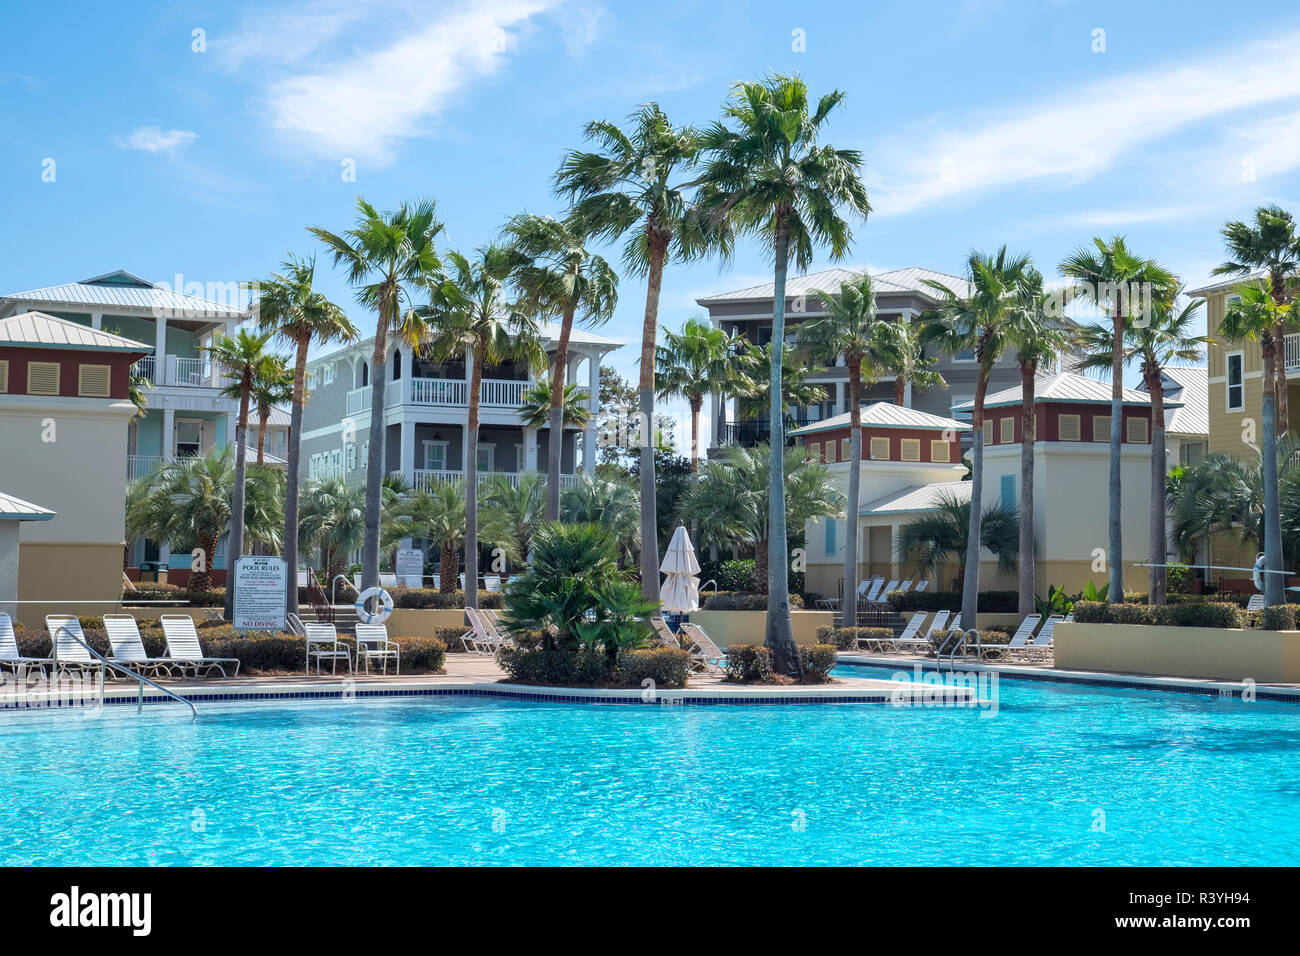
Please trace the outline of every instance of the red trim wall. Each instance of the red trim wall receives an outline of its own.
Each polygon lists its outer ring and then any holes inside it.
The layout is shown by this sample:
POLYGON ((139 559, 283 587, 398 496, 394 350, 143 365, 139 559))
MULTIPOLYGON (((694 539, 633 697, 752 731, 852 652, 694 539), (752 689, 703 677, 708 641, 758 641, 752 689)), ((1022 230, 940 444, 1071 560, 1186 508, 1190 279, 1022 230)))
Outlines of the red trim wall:
MULTIPOLYGON (((1110 406, 1084 403, 1064 403, 1049 402, 1036 404, 1035 436, 1037 441, 1059 442, 1059 415, 1080 414, 1080 443, 1109 443, 1109 433, 1093 436, 1093 417, 1098 416, 1110 416, 1110 406)), ((1021 410, 1019 406, 986 409, 985 418, 993 422, 993 444, 1005 444, 1000 441, 1002 419, 1010 417, 1014 422, 1014 444, 1022 440, 1023 434, 1021 410)), ((1128 444, 1128 420, 1134 418, 1148 421, 1148 444, 1150 435, 1151 410, 1149 406, 1124 406, 1121 433, 1122 442, 1128 444)))
MULTIPOLYGON (((862 426, 863 460, 879 460, 902 461, 901 443, 903 439, 920 439, 920 463, 932 463, 930 441, 943 439, 944 429, 899 429, 862 426), (890 442, 889 459, 870 459, 870 443, 872 438, 887 438, 890 442)), ((852 429, 847 428, 831 429, 801 437, 805 447, 811 444, 822 445, 827 442, 834 442, 833 448, 822 451, 823 462, 847 461, 848 455, 840 456, 840 442, 849 439, 852 429)), ((949 463, 956 464, 961 460, 960 432, 954 431, 954 438, 949 440, 949 463)))
POLYGON ((48 349, 6 346, 0 348, 0 359, 8 362, 8 391, 0 394, 26 395, 28 385, 28 363, 33 362, 57 362, 60 366, 59 397, 79 398, 79 365, 86 364, 110 366, 110 398, 115 399, 127 399, 129 392, 130 366, 149 352, 145 351, 137 353, 107 352, 77 349, 48 349))

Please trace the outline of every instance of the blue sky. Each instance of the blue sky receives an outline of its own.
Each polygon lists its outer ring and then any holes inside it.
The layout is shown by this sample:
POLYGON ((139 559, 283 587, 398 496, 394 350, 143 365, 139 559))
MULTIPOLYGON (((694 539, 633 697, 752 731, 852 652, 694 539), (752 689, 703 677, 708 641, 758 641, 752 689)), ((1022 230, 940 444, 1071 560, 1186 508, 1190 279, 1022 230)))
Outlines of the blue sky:
MULTIPOLYGON (((494 237, 505 218, 518 211, 560 212, 548 182, 564 150, 581 145, 581 125, 594 118, 620 119, 641 102, 657 100, 678 123, 716 119, 731 83, 773 70, 800 71, 816 95, 837 86, 849 97, 828 128, 827 142, 862 149, 874 213, 857 227, 852 263, 886 269, 914 264, 956 273, 970 248, 1027 250, 1049 276, 1063 255, 1095 234, 1120 233, 1197 285, 1222 257, 1218 227, 1269 200, 1300 212, 1300 13, 1288 2, 1143 4, 1060 0, 808 4, 705 2, 616 3, 593 0, 517 0, 436 4, 387 0, 312 3, 175 3, 8 5, 2 17, 10 43, 0 67, 4 236, 0 291, 15 291, 123 268, 159 281, 227 282, 266 275, 289 252, 312 253, 309 223, 340 231, 350 223, 358 193, 382 208, 412 197, 436 197, 452 246, 466 250, 494 237), (343 181, 343 163, 355 161, 356 182, 343 181)), ((666 278, 660 320, 673 327, 698 310, 695 297, 759 282, 770 273, 761 249, 750 244, 721 275, 715 262, 672 268, 666 278)), ((607 334, 632 343, 613 357, 619 371, 633 375, 645 286, 629 276, 607 334)), ((372 330, 342 279, 322 261, 320 285, 372 330)))

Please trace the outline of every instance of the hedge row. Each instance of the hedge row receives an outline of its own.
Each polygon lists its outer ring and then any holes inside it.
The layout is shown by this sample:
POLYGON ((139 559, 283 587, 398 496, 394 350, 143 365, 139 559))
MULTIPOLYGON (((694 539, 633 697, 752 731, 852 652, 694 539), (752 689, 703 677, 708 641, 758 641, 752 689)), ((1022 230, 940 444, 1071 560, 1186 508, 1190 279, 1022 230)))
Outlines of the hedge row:
MULTIPOLYGON (((718 591, 708 596, 701 604, 701 610, 720 611, 766 611, 768 607, 769 595, 740 592, 718 591)), ((791 593, 789 597, 791 610, 799 610, 804 607, 801 595, 791 593)))
MULTIPOLYGON (((461 590, 445 593, 435 589, 396 589, 390 591, 396 608, 409 609, 463 609, 465 605, 465 592, 461 590)), ((500 609, 504 608, 503 593, 479 589, 478 594, 478 607, 485 609, 500 609)))
POLYGON ((1261 612, 1260 625, 1262 629, 1271 630, 1281 630, 1292 631, 1297 629, 1297 605, 1291 604, 1280 605, 1267 607, 1261 612))
MULTIPOLYGON (((755 684, 785 682, 773 673, 770 649, 762 645, 732 644, 727 647, 726 674, 728 679, 737 683, 755 684)), ((798 645, 802 675, 797 683, 814 685, 831 681, 830 672, 837 664, 837 648, 831 644, 820 643, 812 646, 798 645)))
MULTIPOLYGON (((901 613, 921 611, 933 612, 943 610, 955 610, 962 606, 962 594, 958 591, 918 591, 910 590, 906 592, 890 592, 886 597, 892 609, 901 613)), ((1016 613, 1018 609, 1018 591, 981 591, 978 596, 978 613, 1016 613)))
POLYGON ((497 660, 513 682, 554 686, 583 687, 619 687, 642 688, 644 680, 651 680, 658 689, 679 689, 685 687, 690 670, 690 653, 668 648, 652 648, 622 651, 612 669, 606 654, 583 647, 571 652, 546 649, 526 640, 523 644, 506 645, 498 652, 497 660))
POLYGON ((859 648, 859 639, 867 640, 872 642, 891 639, 895 636, 893 630, 889 628, 869 627, 823 627, 818 629, 816 637, 819 643, 832 645, 841 650, 855 650, 859 648))
POLYGON ((1073 608, 1076 620, 1080 623, 1103 623, 1215 628, 1239 628, 1243 626, 1243 616, 1240 608, 1234 603, 1218 602, 1204 602, 1168 605, 1153 607, 1141 604, 1110 604, 1099 602, 1075 601, 1073 608))

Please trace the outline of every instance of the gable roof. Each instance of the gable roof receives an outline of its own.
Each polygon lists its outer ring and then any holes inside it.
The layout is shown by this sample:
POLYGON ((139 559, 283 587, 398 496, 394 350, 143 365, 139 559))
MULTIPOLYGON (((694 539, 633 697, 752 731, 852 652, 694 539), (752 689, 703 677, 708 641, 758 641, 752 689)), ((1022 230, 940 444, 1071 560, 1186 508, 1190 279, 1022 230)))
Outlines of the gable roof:
POLYGON ((247 316, 250 310, 236 308, 217 301, 177 292, 121 270, 80 281, 8 294, 0 297, 0 302, 35 304, 62 309, 71 307, 94 308, 114 308, 179 316, 185 318, 234 318, 247 316))
MULTIPOLYGON (((1109 383, 1087 377, 1078 373, 1066 371, 1046 376, 1040 376, 1035 379, 1035 404, 1047 402, 1106 405, 1111 404, 1111 387, 1109 383)), ((1016 406, 1022 403, 1022 388, 1018 385, 987 395, 984 404, 985 408, 1016 406)), ((1148 406, 1152 403, 1148 393, 1125 387, 1122 391, 1122 401, 1125 406, 1148 406)), ((954 410, 973 411, 974 401, 954 405, 954 410)), ((1167 408, 1179 407, 1182 403, 1170 401, 1165 404, 1167 408)))
MULTIPOLYGON (((1183 436, 1208 437, 1209 427, 1208 404, 1208 369, 1203 366, 1170 366, 1163 370, 1166 392, 1165 423, 1167 434, 1183 436), (1170 408, 1170 401, 1181 404, 1170 408)), ((1147 392, 1144 382, 1138 389, 1147 392)))
POLYGON ((1246 275, 1217 278, 1210 283, 1199 288, 1186 291, 1185 294, 1190 297, 1205 297, 1211 294, 1228 291, 1240 284, 1266 278, 1267 270, 1256 270, 1246 275))
POLYGON ((914 513, 930 511, 937 507, 946 496, 962 502, 969 502, 973 483, 969 481, 954 481, 912 486, 897 490, 860 506, 859 515, 914 513))
POLYGON ((0 492, 0 520, 49 520, 56 516, 56 512, 8 494, 0 492))
MULTIPOLYGON (((916 266, 885 272, 872 274, 876 294, 917 294, 936 301, 936 291, 925 284, 925 280, 939 282, 961 295, 969 294, 969 283, 963 278, 916 266)), ((842 283, 860 278, 868 270, 858 267, 837 267, 814 273, 787 277, 786 297, 812 294, 817 290, 836 292, 842 283)), ((706 305, 733 302, 772 300, 776 283, 767 282, 737 290, 698 298, 697 304, 706 305)))
MULTIPOLYGON (((970 431, 971 425, 959 421, 934 415, 882 401, 863 407, 861 411, 861 422, 863 427, 895 429, 914 429, 970 431)), ((833 430, 850 428, 852 414, 848 412, 789 431, 790 436, 798 436, 833 430)))
POLYGON ((0 346, 25 346, 42 348, 151 353, 154 348, 127 338, 39 312, 27 312, 0 320, 0 346))

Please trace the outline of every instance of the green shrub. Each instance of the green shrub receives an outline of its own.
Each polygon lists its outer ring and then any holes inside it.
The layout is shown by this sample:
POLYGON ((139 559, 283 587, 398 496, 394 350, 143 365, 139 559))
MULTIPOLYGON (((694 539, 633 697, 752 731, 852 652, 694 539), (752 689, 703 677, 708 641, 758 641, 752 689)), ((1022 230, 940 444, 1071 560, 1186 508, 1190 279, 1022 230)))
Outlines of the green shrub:
POLYGON ((754 559, 735 559, 722 561, 712 568, 709 577, 716 580, 718 588, 723 591, 752 592, 756 589, 756 567, 754 559))
POLYGON ((1191 567, 1183 565, 1176 565, 1166 568, 1166 590, 1168 595, 1178 594, 1183 595, 1191 595, 1194 585, 1195 575, 1191 567))
MULTIPOLYGON (((457 609, 465 607, 465 592, 460 590, 444 593, 436 589, 425 589, 394 589, 389 591, 393 599, 395 608, 408 609, 457 609)), ((502 592, 490 592, 480 589, 478 593, 479 607, 485 609, 501 609, 504 605, 502 592)))
POLYGON ((581 646, 575 649, 552 650, 539 646, 506 645, 498 651, 497 660, 512 682, 553 686, 599 687, 609 684, 612 677, 607 655, 581 646))
POLYGON ((223 607, 225 600, 225 588, 213 588, 207 591, 199 592, 186 590, 182 592, 187 603, 194 607, 223 607))
POLYGON ((806 645, 799 645, 799 654, 802 671, 800 683, 807 684, 827 683, 831 680, 830 673, 837 663, 837 647, 831 644, 820 643, 810 647, 806 645))
POLYGON ((630 687, 641 687, 644 680, 652 680, 656 688, 680 689, 685 687, 689 676, 691 655, 687 651, 668 648, 648 648, 621 651, 618 657, 615 678, 619 684, 630 687))
POLYGON ((1297 617, 1295 605, 1286 604, 1266 607, 1261 613, 1261 628, 1268 630, 1291 631, 1296 630, 1297 617))
POLYGON ((770 649, 761 645, 732 644, 727 647, 726 666, 726 675, 731 680, 743 683, 765 683, 772 679, 772 662, 770 649))
POLYGON ((184 600, 186 593, 184 589, 176 585, 158 582, 136 582, 133 590, 124 590, 122 594, 122 601, 127 604, 133 601, 174 600, 184 600))
POLYGON ((1117 605, 1081 601, 1075 603, 1074 612, 1078 623, 1103 623, 1215 628, 1240 628, 1242 624, 1241 610, 1236 604, 1223 602, 1194 602, 1151 607, 1141 604, 1121 604, 1117 605))
MULTIPOLYGON (((921 611, 933 612, 943 610, 952 610, 960 608, 962 603, 962 594, 956 591, 930 591, 918 592, 911 590, 907 592, 891 592, 887 597, 888 602, 893 610, 902 613, 921 611)), ((978 596, 978 612, 983 613, 1016 613, 1018 609, 1018 592, 1010 591, 981 591, 978 596)))
MULTIPOLYGON (((709 596, 702 602, 701 610, 767 611, 769 596, 764 594, 718 591, 709 596)), ((790 606, 792 610, 803 609, 803 600, 798 594, 790 593, 790 606)))
POLYGON ((891 628, 867 627, 843 627, 837 628, 823 627, 818 630, 817 637, 819 643, 832 645, 841 650, 855 650, 859 648, 859 638, 869 641, 889 640, 895 635, 891 628))

